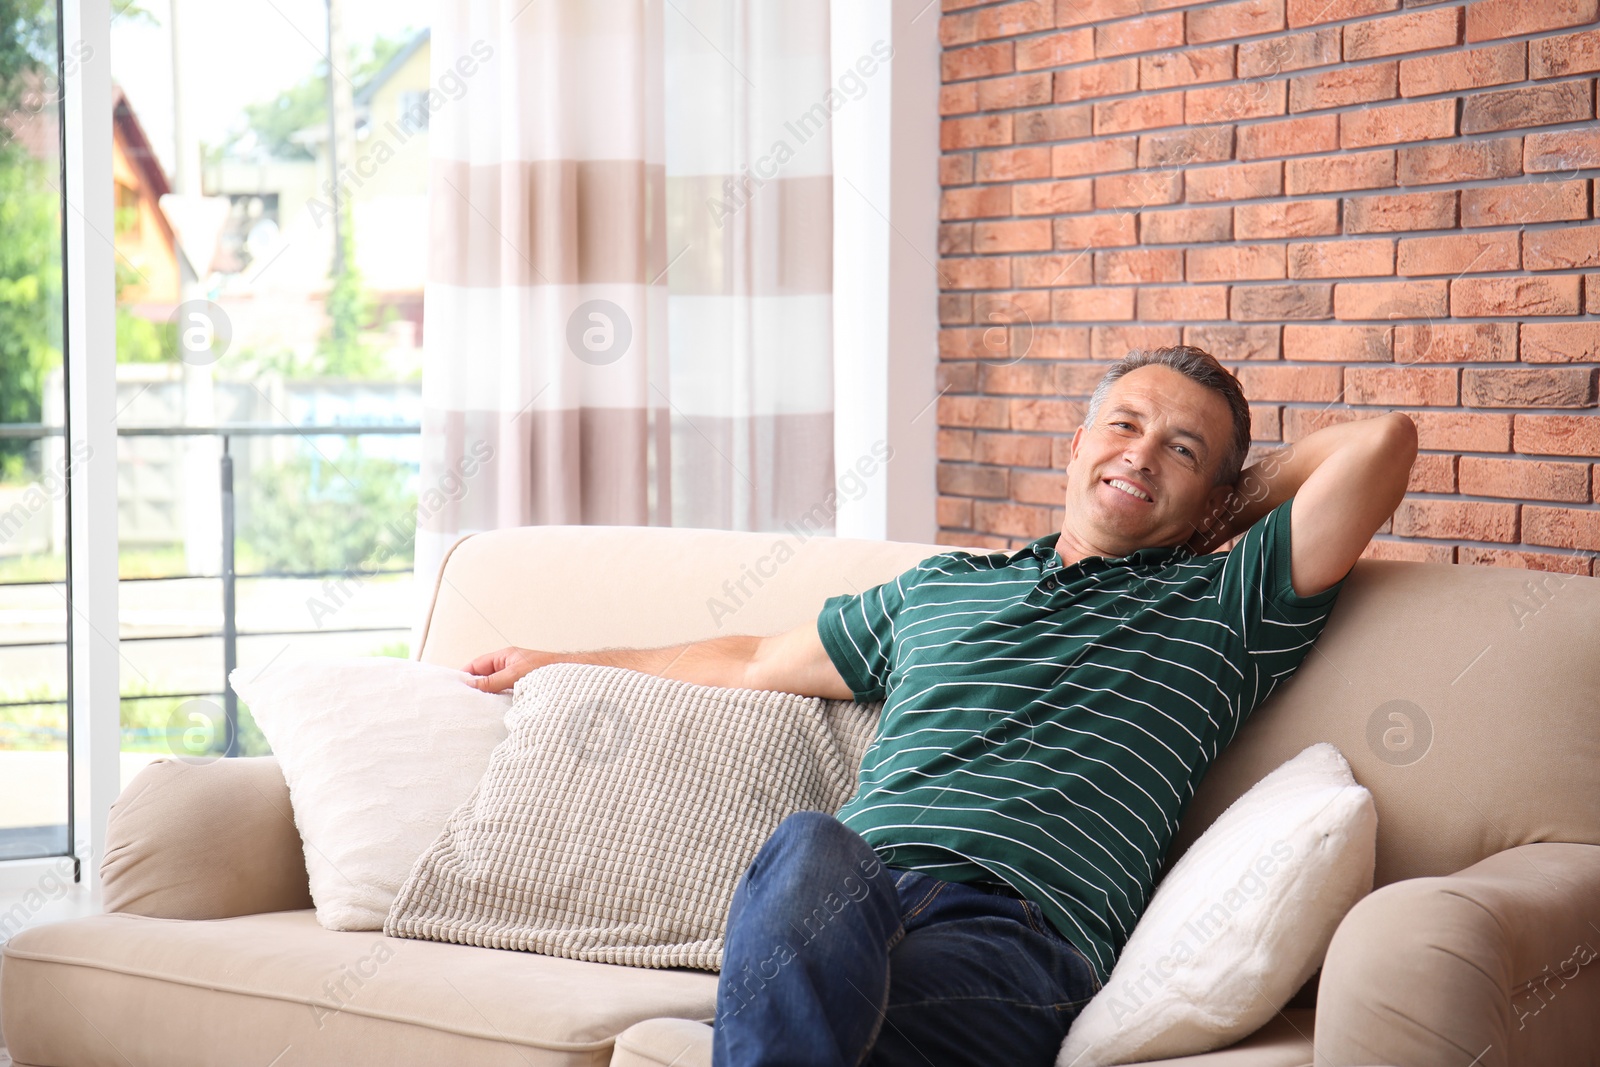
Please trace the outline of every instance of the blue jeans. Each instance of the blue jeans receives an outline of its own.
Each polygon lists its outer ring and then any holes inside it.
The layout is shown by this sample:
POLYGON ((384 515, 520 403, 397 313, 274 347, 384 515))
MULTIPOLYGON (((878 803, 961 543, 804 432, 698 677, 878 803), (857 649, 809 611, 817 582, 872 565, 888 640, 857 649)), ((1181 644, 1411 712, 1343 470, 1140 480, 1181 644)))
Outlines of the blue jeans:
POLYGON ((1050 926, 1037 905, 1001 890, 955 883, 885 865, 863 838, 826 813, 806 810, 786 817, 759 851, 738 884, 730 906, 713 1041, 713 1067, 796 1067, 800 1065, 953 1067, 959 1065, 1051 1067, 1071 1021, 1100 987, 1087 958, 1050 926))

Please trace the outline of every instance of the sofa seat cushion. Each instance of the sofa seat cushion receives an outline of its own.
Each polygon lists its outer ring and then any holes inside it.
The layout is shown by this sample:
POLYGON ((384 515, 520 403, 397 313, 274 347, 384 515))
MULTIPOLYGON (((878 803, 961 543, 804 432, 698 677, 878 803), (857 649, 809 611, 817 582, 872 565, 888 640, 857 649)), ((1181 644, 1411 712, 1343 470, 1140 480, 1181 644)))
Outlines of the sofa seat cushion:
POLYGON ((157 1063, 172 1067, 213 1063, 224 1048, 229 1062, 290 1065, 352 1063, 416 1064, 601 1065, 609 1063, 615 1036, 639 1020, 666 1015, 710 1021, 714 1011, 717 976, 701 971, 633 968, 494 949, 386 938, 377 932, 337 932, 323 929, 309 910, 187 922, 114 913, 28 929, 6 944, 0 998, 9 1050, 18 1064, 71 1064, 78 1067, 157 1063))
MULTIPOLYGON (((1292 1009, 1282 1012, 1254 1034, 1233 1046, 1200 1055, 1135 1064, 1129 1067, 1309 1067, 1313 1062, 1313 1009, 1292 1009)), ((618 1036, 610 1067, 712 1067, 712 1029, 704 1023, 678 1018, 660 1018, 639 1022, 618 1036)))

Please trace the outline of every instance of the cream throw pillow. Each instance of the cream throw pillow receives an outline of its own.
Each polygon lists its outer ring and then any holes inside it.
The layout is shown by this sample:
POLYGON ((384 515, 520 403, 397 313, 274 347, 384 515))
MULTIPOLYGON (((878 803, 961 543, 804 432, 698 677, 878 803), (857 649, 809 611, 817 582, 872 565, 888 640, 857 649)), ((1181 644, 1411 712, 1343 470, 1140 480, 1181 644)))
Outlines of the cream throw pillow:
POLYGON ((385 933, 633 966, 719 969, 728 907, 737 882, 761 845, 786 815, 799 810, 837 811, 856 791, 859 764, 876 726, 878 706, 752 690, 706 687, 615 668, 560 663, 531 672, 517 683, 507 739, 494 751, 481 783, 414 868, 389 913, 385 933))
POLYGON ((1184 854, 1160 884, 1115 964, 1110 980, 1074 1021, 1057 1059, 1057 1067, 1091 1067, 1193 1055, 1235 1043, 1268 1022, 1320 966, 1335 930, 1347 912, 1373 888, 1377 815, 1369 792, 1356 783, 1346 761, 1333 745, 1314 744, 1269 774, 1231 805, 1184 854))
POLYGON ((320 925, 335 930, 380 930, 391 903, 415 861, 477 784, 496 744, 504 738, 510 694, 485 694, 468 685, 463 671, 392 658, 368 657, 283 664, 256 676, 241 667, 229 676, 277 756, 289 789, 294 821, 302 839, 310 887, 320 925))

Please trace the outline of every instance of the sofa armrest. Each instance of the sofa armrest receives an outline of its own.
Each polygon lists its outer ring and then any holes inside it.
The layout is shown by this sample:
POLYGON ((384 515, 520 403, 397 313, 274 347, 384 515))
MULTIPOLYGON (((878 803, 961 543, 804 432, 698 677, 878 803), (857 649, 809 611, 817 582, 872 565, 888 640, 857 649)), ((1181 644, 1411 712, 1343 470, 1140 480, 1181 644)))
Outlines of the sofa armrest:
POLYGON ((1317 1064, 1394 1063, 1417 1067, 1504 1067, 1508 1064, 1560 1064, 1584 1062, 1600 1044, 1600 929, 1591 923, 1600 919, 1600 845, 1536 843, 1505 850, 1451 876, 1404 880, 1375 891, 1353 908, 1335 933, 1322 971, 1314 1029, 1317 1064))
POLYGON ((287 786, 275 757, 193 760, 162 759, 150 764, 131 781, 110 809, 102 876, 104 910, 173 919, 210 919, 312 907, 301 841, 293 821, 287 786))

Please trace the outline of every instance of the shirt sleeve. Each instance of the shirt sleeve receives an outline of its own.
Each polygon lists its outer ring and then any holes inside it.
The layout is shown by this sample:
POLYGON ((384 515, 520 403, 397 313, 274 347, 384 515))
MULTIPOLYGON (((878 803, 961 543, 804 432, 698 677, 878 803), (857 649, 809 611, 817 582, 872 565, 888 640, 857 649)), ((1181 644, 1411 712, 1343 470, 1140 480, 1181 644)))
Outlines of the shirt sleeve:
POLYGON ((891 581, 868 589, 861 593, 835 596, 826 601, 818 617, 818 632, 825 650, 858 702, 865 703, 884 699, 895 658, 896 618, 917 585, 951 556, 940 555, 924 561, 891 581))
POLYGON ((1248 530, 1226 557, 1219 585, 1219 601, 1225 620, 1235 629, 1267 690, 1298 668, 1324 626, 1343 583, 1343 578, 1328 589, 1307 597, 1294 592, 1291 577, 1291 497, 1248 530))

